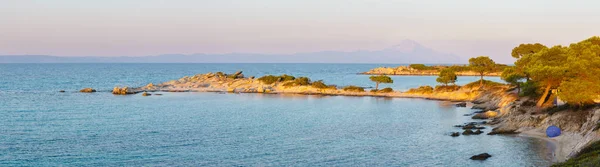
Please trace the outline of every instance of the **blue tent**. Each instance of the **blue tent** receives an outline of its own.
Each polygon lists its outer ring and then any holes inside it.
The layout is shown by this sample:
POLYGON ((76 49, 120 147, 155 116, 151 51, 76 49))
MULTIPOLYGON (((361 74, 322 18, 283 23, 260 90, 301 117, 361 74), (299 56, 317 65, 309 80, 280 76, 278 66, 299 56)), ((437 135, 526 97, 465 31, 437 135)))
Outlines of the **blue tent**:
POLYGON ((560 128, 559 128, 555 126, 549 126, 546 130, 546 132, 547 136, 551 138, 559 136, 561 133, 561 132, 560 128))

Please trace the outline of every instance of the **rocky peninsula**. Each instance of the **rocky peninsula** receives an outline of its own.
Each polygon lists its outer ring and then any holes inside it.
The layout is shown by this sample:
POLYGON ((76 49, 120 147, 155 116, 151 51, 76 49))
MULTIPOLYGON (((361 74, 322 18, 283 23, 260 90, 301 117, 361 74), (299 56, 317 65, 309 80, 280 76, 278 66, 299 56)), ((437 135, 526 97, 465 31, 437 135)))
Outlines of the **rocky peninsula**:
MULTIPOLYGON (((403 75, 426 76, 438 76, 442 69, 452 68, 456 71, 456 75, 461 76, 480 76, 480 74, 474 71, 468 70, 468 67, 464 66, 416 66, 411 65, 411 66, 386 67, 379 67, 371 69, 368 71, 359 74, 372 75, 403 75)), ((486 76, 500 76, 502 71, 496 71, 494 72, 490 72, 483 74, 486 76)))
POLYGON ((250 77, 244 77, 241 71, 233 74, 225 74, 220 72, 212 73, 199 74, 192 76, 186 76, 177 80, 173 80, 158 84, 150 83, 141 87, 115 87, 112 92, 114 95, 124 95, 141 93, 146 92, 219 92, 242 93, 290 94, 324 95, 337 96, 363 96, 386 97, 419 98, 456 101, 472 101, 478 98, 483 94, 487 94, 491 91, 500 91, 509 87, 507 86, 498 86, 497 89, 491 89, 487 91, 481 91, 477 85, 438 87, 434 88, 428 86, 412 89, 406 92, 394 91, 389 88, 376 91, 366 91, 363 87, 351 86, 339 87, 335 85, 327 85, 320 81, 310 81, 310 79, 303 77, 296 78, 292 76, 283 75, 281 76, 265 76, 260 78, 250 77), (271 77, 273 81, 266 82, 262 79, 271 77), (285 79, 285 77, 290 77, 295 79, 285 79))

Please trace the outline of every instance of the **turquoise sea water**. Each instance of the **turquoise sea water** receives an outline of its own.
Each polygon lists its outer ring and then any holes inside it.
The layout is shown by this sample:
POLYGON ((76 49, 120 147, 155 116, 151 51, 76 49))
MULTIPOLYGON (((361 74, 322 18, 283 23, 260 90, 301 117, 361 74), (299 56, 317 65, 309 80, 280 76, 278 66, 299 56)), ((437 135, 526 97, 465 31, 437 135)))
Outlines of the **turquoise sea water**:
MULTIPOLYGON (((548 166, 551 162, 548 143, 535 139, 519 137, 486 135, 451 137, 447 133, 460 130, 452 126, 473 120, 462 115, 472 112, 469 108, 457 108, 448 102, 417 99, 325 96, 197 93, 166 93, 162 96, 113 96, 109 91, 115 86, 142 86, 149 82, 158 83, 198 73, 221 71, 231 73, 243 69, 245 76, 283 73, 323 80, 327 83, 345 85, 373 86, 367 76, 355 74, 382 65, 372 64, 0 64, 0 166, 245 166, 548 166), (468 157, 484 152, 491 153, 493 157, 485 161, 472 161, 468 157), (76 93, 83 87, 94 87, 102 92, 90 94, 76 93), (66 90, 66 94, 57 91, 66 90)), ((409 76, 394 76, 394 84, 382 85, 402 90, 421 85, 435 85, 435 77, 409 76)), ((459 84, 475 81, 478 77, 459 77, 459 84)), ((500 80, 496 77, 488 78, 492 80, 500 80)))

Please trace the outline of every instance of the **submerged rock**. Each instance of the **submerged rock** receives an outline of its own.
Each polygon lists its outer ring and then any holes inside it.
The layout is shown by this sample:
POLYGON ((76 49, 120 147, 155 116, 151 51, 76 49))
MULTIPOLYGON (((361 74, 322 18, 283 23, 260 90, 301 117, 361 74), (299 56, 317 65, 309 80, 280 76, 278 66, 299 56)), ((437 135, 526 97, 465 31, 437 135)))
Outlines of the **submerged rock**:
POLYGON ((478 126, 470 124, 468 124, 463 126, 462 125, 462 129, 466 130, 467 129, 485 129, 485 127, 478 126))
POLYGON ((482 153, 482 154, 475 155, 470 158, 472 160, 485 160, 493 156, 489 155, 491 154, 486 153, 482 153))
POLYGON ((453 133, 449 136, 456 137, 460 136, 460 133, 458 132, 451 132, 453 133))
POLYGON ((477 135, 484 133, 484 132, 479 129, 478 129, 472 134, 477 135))
POLYGON ((161 96, 163 94, 153 94, 156 96, 161 96))
POLYGON ((91 93, 96 92, 96 90, 92 88, 83 88, 85 89, 81 89, 80 92, 85 93, 91 93))
POLYGON ((145 92, 141 95, 144 96, 151 96, 152 94, 145 92))
POLYGON ((455 104, 456 107, 466 107, 467 103, 466 102, 463 102, 455 104))
POLYGON ((468 129, 466 130, 461 134, 464 135, 470 135, 474 133, 472 130, 468 129))
POLYGON ((66 90, 61 90, 58 92, 64 93, 65 91, 66 90))

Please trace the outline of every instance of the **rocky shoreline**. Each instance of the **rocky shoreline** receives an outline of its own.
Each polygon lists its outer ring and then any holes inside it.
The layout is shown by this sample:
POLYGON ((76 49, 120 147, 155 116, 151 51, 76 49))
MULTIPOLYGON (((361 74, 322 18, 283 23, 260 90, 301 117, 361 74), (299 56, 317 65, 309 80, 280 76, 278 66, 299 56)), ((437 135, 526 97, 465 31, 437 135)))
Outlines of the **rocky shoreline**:
MULTIPOLYGON (((475 105, 471 108, 481 110, 470 115, 474 119, 486 119, 484 124, 494 127, 487 135, 510 134, 517 134, 539 138, 555 143, 557 147, 554 156, 556 161, 561 162, 573 156, 580 150, 592 142, 600 140, 600 134, 597 130, 600 126, 600 107, 591 108, 580 111, 563 111, 552 113, 536 108, 534 99, 522 98, 517 96, 515 90, 511 90, 508 85, 499 85, 479 87, 472 86, 432 87, 425 86, 404 92, 394 91, 384 93, 380 92, 349 90, 337 88, 336 86, 318 87, 311 85, 293 85, 294 80, 286 81, 278 81, 267 84, 254 77, 245 77, 240 72, 233 74, 213 73, 199 74, 192 76, 186 76, 182 78, 158 84, 150 84, 140 87, 115 87, 111 93, 118 95, 128 95, 142 93, 149 97, 149 92, 219 92, 242 93, 291 94, 334 96, 359 96, 405 98, 419 98, 435 100, 443 100, 461 102, 471 102, 475 105), (545 128, 552 125, 560 127, 564 132, 561 136, 553 138, 544 137, 545 128)), ((477 125, 471 127, 463 127, 463 135, 475 135, 483 133, 477 125)), ((466 107, 464 103, 457 103, 456 107, 466 107)), ((459 136, 458 132, 454 132, 451 136, 459 136)))
MULTIPOLYGON (((375 68, 365 72, 360 73, 358 74, 371 75, 397 75, 418 76, 437 76, 440 74, 440 70, 420 70, 416 69, 406 66, 399 66, 397 67, 381 67, 375 68)), ((472 71, 458 71, 454 73, 458 76, 480 76, 480 74, 476 72, 472 71)), ((502 72, 492 72, 484 74, 484 76, 500 76, 502 72)))

